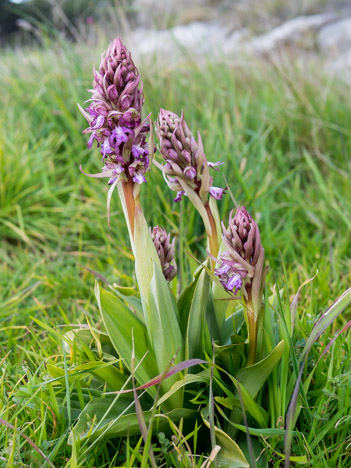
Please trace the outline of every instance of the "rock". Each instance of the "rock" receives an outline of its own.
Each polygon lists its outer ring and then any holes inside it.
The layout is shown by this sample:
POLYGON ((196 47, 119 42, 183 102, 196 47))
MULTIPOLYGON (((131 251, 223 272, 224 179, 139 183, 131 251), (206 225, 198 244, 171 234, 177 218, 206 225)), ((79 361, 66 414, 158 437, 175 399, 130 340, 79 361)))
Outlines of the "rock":
POLYGON ((327 54, 335 57, 339 56, 344 53, 351 49, 351 16, 342 20, 333 23, 326 26, 321 29, 318 35, 318 44, 320 51, 327 54))
POLYGON ((248 48, 257 53, 264 54, 271 52, 280 47, 297 43, 299 41, 309 32, 315 32, 324 25, 334 19, 335 15, 327 13, 329 14, 323 14, 307 16, 301 16, 288 21, 277 27, 268 33, 254 38, 248 44, 248 48))
POLYGON ((184 51, 198 59, 202 56, 206 56, 212 54, 216 54, 221 50, 226 39, 226 31, 224 27, 217 23, 208 23, 194 22, 186 25, 180 25, 170 29, 158 31, 150 29, 149 30, 141 29, 136 30, 129 36, 128 40, 135 54, 145 58, 155 56, 158 58, 166 58, 169 63, 181 57, 184 51))

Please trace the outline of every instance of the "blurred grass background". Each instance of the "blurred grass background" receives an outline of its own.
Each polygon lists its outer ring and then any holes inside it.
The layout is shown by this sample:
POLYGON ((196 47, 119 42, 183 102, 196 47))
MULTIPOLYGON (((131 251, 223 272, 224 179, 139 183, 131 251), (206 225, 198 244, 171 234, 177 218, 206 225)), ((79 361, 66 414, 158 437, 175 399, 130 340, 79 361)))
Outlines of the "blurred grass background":
MULTIPOLYGON (((87 91, 92 85, 92 66, 99 63, 101 52, 115 36, 112 32, 97 36, 95 44, 72 43, 58 35, 53 38, 43 34, 41 45, 1 50, 0 73, 2 88, 0 95, 0 321, 0 363, 4 368, 1 387, 5 397, 30 375, 40 373, 46 358, 60 352, 57 342, 33 322, 33 316, 53 326, 86 321, 87 316, 92 324, 100 320, 93 294, 94 277, 85 267, 98 271, 110 280, 125 284, 133 284, 133 264, 124 221, 117 194, 112 203, 111 229, 107 227, 106 208, 107 185, 102 181, 87 178, 78 170, 81 163, 86 172, 98 172, 100 168, 100 151, 86 149, 87 138, 81 134, 86 125, 76 105, 89 98, 87 91)), ((183 110, 192 131, 200 130, 208 159, 225 161, 222 171, 215 174, 215 185, 224 186, 223 172, 236 201, 245 205, 258 220, 270 267, 269 285, 285 283, 284 268, 291 295, 295 293, 302 282, 319 272, 312 284, 305 289, 298 314, 310 313, 310 322, 350 285, 351 255, 351 198, 350 193, 351 109, 349 85, 320 72, 318 66, 307 69, 291 61, 272 62, 250 61, 234 65, 210 62, 200 67, 184 56, 184 62, 176 67, 169 63, 160 68, 140 65, 145 94, 145 113, 152 112, 155 119, 160 106, 179 113, 183 110)), ((150 225, 164 225, 177 234, 180 207, 172 201, 174 194, 168 191, 159 172, 154 167, 142 189, 142 202, 150 225)), ((190 248, 200 259, 206 255, 200 219, 185 199, 182 213, 190 248)), ((219 204, 222 217, 225 221, 234 204, 229 195, 219 204)))

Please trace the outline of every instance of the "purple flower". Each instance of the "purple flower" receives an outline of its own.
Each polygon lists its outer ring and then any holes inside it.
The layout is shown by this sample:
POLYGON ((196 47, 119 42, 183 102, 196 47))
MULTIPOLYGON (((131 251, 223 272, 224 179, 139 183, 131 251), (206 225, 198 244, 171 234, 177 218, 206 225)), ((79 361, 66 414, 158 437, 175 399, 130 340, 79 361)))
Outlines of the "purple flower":
POLYGON ((185 191, 178 191, 176 197, 174 199, 175 202, 180 202, 182 199, 182 197, 185 193, 185 191))
POLYGON ((94 139, 98 141, 95 131, 94 130, 91 134, 91 135, 88 141, 87 147, 90 149, 92 148, 93 143, 94 139))
POLYGON ((133 145, 131 151, 132 154, 135 159, 139 159, 141 157, 148 155, 148 151, 144 148, 138 145, 133 145))
POLYGON ((102 115, 98 115, 94 121, 92 122, 91 129, 94 130, 99 129, 104 125, 105 121, 105 117, 102 115))
POLYGON ((224 193, 225 195, 225 189, 211 186, 209 190, 210 195, 214 198, 218 200, 221 200, 223 196, 224 193))
POLYGON ((219 276, 221 276, 227 274, 231 267, 229 266, 231 265, 223 262, 221 266, 218 268, 214 270, 216 275, 219 276))
POLYGON ((142 182, 146 182, 146 179, 144 175, 140 173, 136 172, 132 179, 135 182, 139 184, 144 183, 142 182))
POLYGON ((220 162, 220 161, 213 163, 209 161, 208 160, 208 165, 209 167, 214 169, 214 170, 218 171, 217 167, 224 164, 224 162, 220 162))
POLYGON ((233 291, 236 296, 238 289, 239 291, 242 285, 242 279, 240 275, 241 274, 235 273, 230 277, 229 277, 227 281, 222 283, 225 288, 230 291, 233 291))
POLYGON ((128 141, 129 140, 128 133, 131 131, 127 128, 123 127, 119 127, 117 126, 112 130, 111 135, 110 137, 113 142, 114 146, 119 146, 123 143, 128 141))
POLYGON ((102 162, 105 159, 107 154, 111 154, 112 152, 112 150, 110 146, 109 140, 110 139, 106 138, 105 139, 101 146, 101 151, 102 157, 103 155, 102 162))

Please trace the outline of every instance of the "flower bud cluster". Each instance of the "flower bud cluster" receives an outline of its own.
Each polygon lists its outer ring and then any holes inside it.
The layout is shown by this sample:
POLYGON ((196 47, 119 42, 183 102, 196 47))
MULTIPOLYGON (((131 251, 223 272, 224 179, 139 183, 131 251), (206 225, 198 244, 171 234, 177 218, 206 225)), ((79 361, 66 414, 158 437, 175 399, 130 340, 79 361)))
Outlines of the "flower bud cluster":
POLYGON ((161 265, 163 273, 167 281, 169 282, 175 277, 177 272, 177 268, 176 264, 174 260, 174 253, 175 237, 170 243, 170 234, 167 234, 166 230, 157 226, 150 230, 151 236, 160 260, 161 265))
POLYGON ((246 210, 244 206, 239 206, 234 217, 232 212, 230 212, 228 229, 222 224, 222 240, 227 250, 222 253, 217 261, 220 265, 219 268, 215 269, 215 273, 226 290, 233 291, 235 295, 245 283, 245 286, 250 285, 251 281, 255 274, 255 267, 260 256, 264 253, 257 224, 246 210))
POLYGON ((138 184, 146 181, 144 174, 149 168, 149 150, 146 141, 146 136, 150 129, 150 124, 141 121, 141 110, 144 102, 143 87, 138 71, 133 62, 130 53, 118 37, 110 45, 107 50, 102 56, 99 71, 94 70, 94 79, 89 108, 80 110, 89 123, 89 127, 82 132, 91 134, 87 146, 91 148, 95 139, 101 152, 104 165, 102 169, 102 176, 109 177, 109 184, 113 184, 119 176, 123 180, 131 179, 138 184))
POLYGON ((199 134, 197 143, 184 120, 184 113, 180 117, 173 112, 161 109, 159 113, 156 125, 156 132, 159 139, 160 145, 159 149, 165 161, 165 165, 158 165, 165 175, 168 186, 177 193, 175 200, 177 202, 181 201, 183 195, 187 193, 187 188, 193 190, 201 199, 205 204, 209 194, 216 199, 221 199, 224 193, 224 189, 212 186, 213 182, 213 177, 208 174, 208 169, 223 164, 219 162, 215 163, 208 162, 205 156, 200 135, 199 134))

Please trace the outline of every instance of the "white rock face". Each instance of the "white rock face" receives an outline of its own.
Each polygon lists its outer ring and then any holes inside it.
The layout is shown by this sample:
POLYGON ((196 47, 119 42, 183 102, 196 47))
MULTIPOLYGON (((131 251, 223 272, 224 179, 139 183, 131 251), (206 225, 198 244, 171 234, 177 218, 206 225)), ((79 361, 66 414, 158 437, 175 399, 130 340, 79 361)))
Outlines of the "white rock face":
MULTIPOLYGON (((143 62, 148 66, 158 64, 171 68, 175 67, 185 59, 190 58, 195 62, 200 63, 207 59, 214 60, 227 60, 233 62, 238 59, 270 54, 280 50, 287 46, 293 46, 298 56, 304 60, 315 59, 321 50, 328 59, 322 60, 321 66, 331 73, 350 75, 351 67, 351 17, 339 21, 333 13, 315 15, 298 17, 285 23, 265 34, 255 37, 246 29, 229 31, 225 25, 219 21, 193 22, 176 26, 169 29, 157 30, 150 28, 140 28, 133 31, 128 38, 127 44, 133 51, 133 56, 139 63, 143 62), (306 51, 305 40, 312 40, 312 48, 306 51)), ((156 0, 137 0, 151 4, 156 0)))
POLYGON ((268 53, 279 47, 289 44, 293 44, 300 40, 306 33, 316 31, 321 27, 333 19, 335 15, 329 14, 318 14, 320 15, 302 16, 298 17, 286 22, 270 31, 270 32, 255 38, 247 45, 252 48, 254 52, 261 53, 268 53))
POLYGON ((171 29, 158 31, 139 29, 134 31, 128 39, 128 41, 137 55, 145 57, 152 55, 163 58, 167 58, 169 62, 178 58, 184 53, 193 55, 196 60, 202 56, 206 56, 215 52, 222 47, 226 39, 226 31, 224 27, 216 23, 208 23, 194 22, 189 24, 177 26, 171 29))
POLYGON ((324 53, 334 56, 338 56, 351 50, 351 16, 342 20, 338 21, 326 26, 321 29, 318 35, 318 43, 320 50, 324 53))

